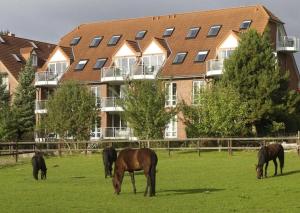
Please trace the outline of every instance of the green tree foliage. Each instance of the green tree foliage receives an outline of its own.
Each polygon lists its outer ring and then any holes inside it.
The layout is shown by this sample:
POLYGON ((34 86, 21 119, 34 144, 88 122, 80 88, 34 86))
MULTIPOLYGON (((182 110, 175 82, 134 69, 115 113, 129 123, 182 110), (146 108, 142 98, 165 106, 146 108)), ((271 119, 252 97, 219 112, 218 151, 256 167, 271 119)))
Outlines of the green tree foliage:
POLYGON ((17 130, 18 139, 24 139, 25 135, 30 137, 32 140, 34 131, 35 121, 35 115, 34 111, 35 99, 36 92, 33 84, 35 75, 35 71, 32 65, 31 60, 28 60, 25 66, 21 71, 19 77, 19 83, 15 93, 15 97, 13 101, 13 111, 15 115, 17 130))
POLYGON ((253 133, 261 135, 279 131, 287 127, 288 124, 287 117, 293 117, 296 111, 296 107, 299 102, 299 95, 288 89, 288 82, 289 72, 280 70, 274 54, 273 53, 274 50, 270 42, 268 31, 261 35, 252 29, 242 35, 239 45, 229 59, 224 62, 224 66, 225 70, 220 82, 225 87, 231 86, 237 90, 240 95, 241 101, 247 103, 249 107, 249 112, 248 119, 252 126, 253 133))
POLYGON ((14 115, 9 105, 4 105, 0 110, 0 141, 6 141, 4 142, 10 141, 14 141, 12 140, 16 139, 16 134, 17 132, 15 122, 14 115))
POLYGON ((58 134, 60 138, 65 139, 69 136, 73 136, 74 140, 85 140, 89 138, 91 127, 96 118, 95 98, 87 87, 78 83, 74 81, 67 81, 60 86, 50 98, 48 102, 47 107, 48 113, 45 119, 47 131, 54 132, 58 134))
POLYGON ((128 83, 126 89, 126 93, 124 99, 119 103, 124 109, 124 119, 128 122, 130 127, 134 130, 134 134, 140 139, 159 139, 163 138, 164 131, 167 125, 170 120, 176 113, 174 108, 165 110, 165 93, 162 82, 155 80, 132 81, 128 83))
POLYGON ((211 136, 226 137, 240 135, 246 135, 248 130, 247 123, 247 118, 248 108, 246 104, 241 101, 239 93, 230 87, 223 87, 217 84, 212 88, 204 90, 198 96, 198 104, 190 106, 184 103, 181 104, 181 109, 183 113, 184 117, 184 122, 186 126, 186 132, 188 137, 193 138, 204 136, 211 136))

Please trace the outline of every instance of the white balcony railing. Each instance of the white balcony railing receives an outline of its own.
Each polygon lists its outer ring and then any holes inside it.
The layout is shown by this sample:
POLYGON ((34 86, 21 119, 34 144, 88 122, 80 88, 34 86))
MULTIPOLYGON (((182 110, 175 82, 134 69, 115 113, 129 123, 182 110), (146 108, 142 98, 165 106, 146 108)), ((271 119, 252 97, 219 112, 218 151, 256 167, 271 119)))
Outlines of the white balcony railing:
POLYGON ((117 97, 104 97, 102 98, 101 99, 101 110, 104 111, 123 111, 123 108, 118 105, 118 101, 121 99, 117 97))
POLYGON ((101 69, 101 80, 102 82, 113 81, 124 81, 128 75, 129 74, 129 70, 128 67, 124 67, 124 68, 112 66, 110 67, 105 67, 101 69))
POLYGON ((126 127, 108 127, 106 128, 102 128, 103 138, 106 139, 128 139, 132 137, 132 132, 130 128, 126 127))
POLYGON ((64 73, 59 73, 59 74, 55 72, 51 71, 45 71, 41 72, 36 72, 35 75, 35 86, 57 86, 59 79, 62 75, 64 73))
POLYGON ((300 42, 299 38, 295 37, 287 36, 284 36, 280 37, 277 43, 277 51, 281 51, 294 52, 298 52, 300 49, 300 42))
POLYGON ((47 106, 47 100, 37 100, 35 103, 35 113, 38 114, 47 113, 46 104, 47 106))
POLYGON ((206 63, 206 76, 218 76, 222 74, 223 73, 223 69, 224 59, 211 59, 213 60, 208 60, 206 63))
POLYGON ((132 68, 132 72, 130 74, 130 78, 135 79, 155 79, 157 74, 161 68, 163 66, 157 66, 147 65, 149 66, 143 65, 136 65, 132 68))

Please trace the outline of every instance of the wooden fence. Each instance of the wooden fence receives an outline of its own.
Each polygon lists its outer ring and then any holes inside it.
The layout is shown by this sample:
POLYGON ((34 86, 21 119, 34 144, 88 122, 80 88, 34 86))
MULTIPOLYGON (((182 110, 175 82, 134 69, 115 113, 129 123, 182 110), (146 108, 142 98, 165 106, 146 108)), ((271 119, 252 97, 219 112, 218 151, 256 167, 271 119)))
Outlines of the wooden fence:
POLYGON ((77 142, 73 141, 57 142, 18 142, 0 143, 0 156, 14 156, 17 163, 20 154, 33 153, 38 150, 48 153, 57 153, 60 157, 62 153, 79 152, 86 154, 89 152, 99 152, 104 148, 108 146, 113 146, 117 149, 121 149, 127 147, 135 148, 146 147, 158 150, 167 150, 170 156, 171 150, 195 150, 199 156, 202 150, 216 150, 220 151, 225 150, 232 156, 233 150, 256 150, 260 148, 260 146, 273 142, 284 143, 286 149, 296 149, 299 156, 300 152, 300 131, 298 135, 289 137, 267 137, 245 138, 196 138, 180 140, 176 139, 152 140, 141 140, 137 141, 127 140, 107 140, 95 141, 77 142))

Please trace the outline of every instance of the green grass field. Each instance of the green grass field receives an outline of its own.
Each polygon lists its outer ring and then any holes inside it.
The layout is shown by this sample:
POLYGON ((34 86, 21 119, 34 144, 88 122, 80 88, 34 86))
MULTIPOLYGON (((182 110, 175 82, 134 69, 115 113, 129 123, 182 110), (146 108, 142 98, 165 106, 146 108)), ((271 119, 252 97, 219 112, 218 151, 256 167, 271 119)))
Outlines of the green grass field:
MULTIPOLYGON (((133 194, 130 180, 130 176, 126 175, 123 182, 121 195, 114 195, 111 179, 104 179, 101 156, 97 154, 85 156, 79 155, 47 158, 48 176, 47 181, 36 181, 31 177, 32 170, 28 160, 23 164, 0 168, 0 212, 31 212, 144 212, 208 212, 212 213, 221 212, 257 212, 261 213, 290 212, 300 212, 300 204, 298 196, 300 192, 299 182, 300 178, 300 160, 294 152, 286 154, 284 176, 271 177, 257 181, 254 166, 256 162, 256 152, 235 152, 231 158, 226 152, 202 152, 200 157, 194 152, 172 152, 169 158, 167 152, 162 151, 158 153, 157 197, 143 197, 146 181, 143 174, 137 173, 136 178, 137 194, 133 194)), ((270 162, 268 173, 272 175, 274 171, 274 163, 270 162)))

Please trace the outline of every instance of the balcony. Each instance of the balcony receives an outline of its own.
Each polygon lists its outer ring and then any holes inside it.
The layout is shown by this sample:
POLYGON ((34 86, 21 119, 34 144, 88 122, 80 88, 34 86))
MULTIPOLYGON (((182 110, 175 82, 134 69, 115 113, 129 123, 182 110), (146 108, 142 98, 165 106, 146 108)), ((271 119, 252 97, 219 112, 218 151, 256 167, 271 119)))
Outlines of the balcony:
POLYGON ((127 67, 122 68, 113 66, 111 67, 105 67, 101 69, 101 82, 109 82, 118 81, 122 81, 126 80, 127 77, 129 73, 129 71, 127 67))
POLYGON ((36 72, 35 75, 35 86, 57 86, 58 84, 58 82, 63 73, 59 74, 55 72, 51 71, 44 71, 42 72, 36 72))
POLYGON ((123 111, 123 108, 119 106, 118 106, 117 102, 121 99, 117 97, 105 97, 101 98, 101 111, 108 112, 118 112, 123 111))
POLYGON ((42 114, 47 113, 46 104, 47 106, 47 100, 39 100, 35 102, 35 113, 38 114, 42 114))
POLYGON ((206 76, 209 77, 218 76, 222 74, 223 72, 223 65, 224 59, 219 59, 221 60, 215 59, 211 60, 210 60, 206 62, 206 76))
POLYGON ((277 51, 288 52, 298 52, 300 49, 300 42, 299 38, 287 36, 282 36, 277 43, 277 51))
POLYGON ((130 78, 133 79, 137 80, 144 79, 155 79, 157 74, 161 68, 163 66, 154 66, 148 65, 150 66, 141 65, 137 65, 132 68, 132 73, 131 71, 130 78))
POLYGON ((132 136, 132 132, 130 128, 126 127, 106 127, 108 128, 103 128, 102 131, 103 135, 103 139, 130 139, 132 136))

